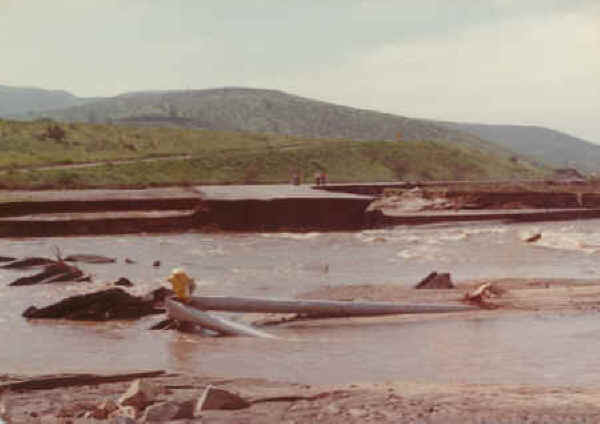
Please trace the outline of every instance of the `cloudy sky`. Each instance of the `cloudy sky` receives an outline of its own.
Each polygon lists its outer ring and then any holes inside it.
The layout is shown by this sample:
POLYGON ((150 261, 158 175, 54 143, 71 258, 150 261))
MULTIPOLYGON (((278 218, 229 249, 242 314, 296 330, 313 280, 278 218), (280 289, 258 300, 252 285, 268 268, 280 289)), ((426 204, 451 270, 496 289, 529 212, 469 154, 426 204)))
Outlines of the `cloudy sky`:
POLYGON ((542 125, 600 143, 600 0, 51 0, 0 0, 0 84, 68 90, 79 96, 112 96, 126 91, 244 86, 279 89, 306 97, 413 117, 478 122, 542 125))

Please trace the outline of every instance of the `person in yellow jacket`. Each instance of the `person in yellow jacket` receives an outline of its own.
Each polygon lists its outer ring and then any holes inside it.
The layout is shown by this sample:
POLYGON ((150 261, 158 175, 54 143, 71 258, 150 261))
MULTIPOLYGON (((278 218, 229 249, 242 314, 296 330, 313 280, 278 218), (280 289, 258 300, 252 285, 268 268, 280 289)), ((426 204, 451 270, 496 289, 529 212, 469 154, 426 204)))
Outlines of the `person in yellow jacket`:
POLYGON ((175 268, 167 279, 172 285, 174 291, 177 297, 185 303, 189 302, 191 294, 192 294, 195 288, 195 284, 194 280, 187 275, 183 269, 179 268, 175 268))

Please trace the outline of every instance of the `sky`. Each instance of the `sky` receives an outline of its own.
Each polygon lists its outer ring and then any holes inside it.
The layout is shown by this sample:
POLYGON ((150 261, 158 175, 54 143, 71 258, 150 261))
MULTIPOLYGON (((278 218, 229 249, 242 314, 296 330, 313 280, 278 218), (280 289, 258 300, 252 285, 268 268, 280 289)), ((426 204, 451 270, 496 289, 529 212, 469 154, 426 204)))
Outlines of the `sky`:
POLYGON ((63 89, 82 97, 115 95, 129 91, 177 89, 199 89, 229 86, 276 89, 309 98, 412 117, 482 123, 540 125, 600 143, 600 0, 192 0, 0 0, 0 85, 63 89))

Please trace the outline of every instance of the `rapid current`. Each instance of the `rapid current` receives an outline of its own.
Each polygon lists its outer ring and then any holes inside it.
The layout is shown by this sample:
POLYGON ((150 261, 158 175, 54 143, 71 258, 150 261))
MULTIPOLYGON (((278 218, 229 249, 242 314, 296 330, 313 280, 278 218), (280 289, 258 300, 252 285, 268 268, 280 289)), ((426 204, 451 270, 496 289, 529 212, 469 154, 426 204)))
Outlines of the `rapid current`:
POLYGON ((118 259, 114 264, 77 265, 94 276, 93 283, 61 283, 39 286, 7 287, 8 283, 27 272, 0 269, 0 374, 43 374, 59 372, 112 372, 151 369, 161 369, 225 377, 256 377, 313 384, 393 380, 568 385, 599 385, 600 376, 588 370, 600 368, 600 318, 590 313, 564 317, 539 316, 405 323, 384 322, 352 326, 321 325, 309 328, 268 328, 282 339, 215 338, 146 329, 163 317, 152 316, 133 322, 87 323, 24 320, 20 315, 29 305, 44 306, 68 296, 108 287, 121 276, 134 282, 133 293, 142 294, 167 283, 166 278, 173 267, 182 267, 198 282, 198 291, 208 295, 240 295, 289 298, 306 291, 327 286, 358 284, 389 284, 414 285, 431 271, 450 272, 454 281, 503 277, 600 279, 600 219, 530 224, 507 224, 496 222, 399 227, 355 232, 321 233, 272 233, 214 234, 196 233, 153 235, 12 239, 0 239, 0 256, 52 256, 55 245, 66 255, 80 253, 103 255, 118 259), (535 244, 523 240, 535 232, 543 235, 535 244), (154 260, 160 260, 161 267, 153 267, 154 260), (127 257, 136 263, 124 263, 127 257))

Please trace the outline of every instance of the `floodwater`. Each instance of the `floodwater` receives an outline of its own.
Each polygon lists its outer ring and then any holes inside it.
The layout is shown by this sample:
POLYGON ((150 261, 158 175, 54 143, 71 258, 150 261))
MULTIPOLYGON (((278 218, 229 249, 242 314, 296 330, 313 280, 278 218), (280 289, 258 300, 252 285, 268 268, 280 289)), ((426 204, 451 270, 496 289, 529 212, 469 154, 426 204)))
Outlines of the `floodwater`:
POLYGON ((337 321, 309 327, 267 328, 281 339, 219 338, 145 330, 163 316, 151 316, 134 322, 84 323, 24 320, 20 315, 29 305, 44 306, 71 295, 108 287, 112 281, 125 276, 135 283, 132 293, 143 294, 161 285, 173 267, 184 267, 199 283, 198 292, 208 294, 288 297, 326 285, 395 283, 411 286, 433 270, 451 273, 454 281, 481 278, 520 277, 561 278, 599 278, 600 220, 525 224, 480 223, 407 227, 340 233, 194 234, 23 239, 0 239, 0 256, 52 256, 54 245, 60 248, 64 256, 78 252, 116 257, 117 264, 79 264, 80 268, 94 275, 94 283, 59 283, 41 286, 7 287, 9 281, 35 271, 0 270, 0 373, 25 374, 86 371, 111 372, 145 369, 161 369, 227 377, 256 377, 313 384, 372 382, 397 379, 427 381, 570 385, 598 385, 600 376, 589 371, 600 367, 600 321, 593 313, 559 317, 537 316, 435 321, 416 323, 390 320, 348 325, 337 321), (536 232, 543 233, 540 241, 528 244, 522 240, 536 232), (161 260, 161 267, 152 267, 153 260, 161 260), (125 257, 134 260, 135 264, 125 264, 125 257))

